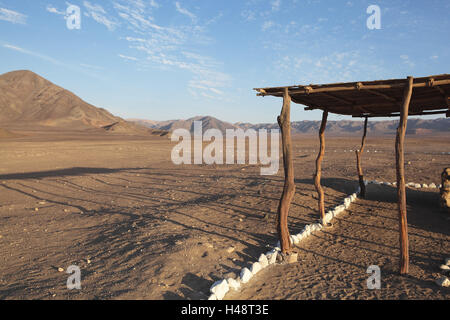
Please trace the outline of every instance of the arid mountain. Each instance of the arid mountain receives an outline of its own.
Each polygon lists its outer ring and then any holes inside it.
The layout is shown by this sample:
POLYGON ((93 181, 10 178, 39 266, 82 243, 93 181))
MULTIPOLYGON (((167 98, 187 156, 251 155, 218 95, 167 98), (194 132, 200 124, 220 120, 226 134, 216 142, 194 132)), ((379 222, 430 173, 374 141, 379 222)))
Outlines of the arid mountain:
POLYGON ((133 122, 149 127, 147 128, 158 129, 163 130, 171 132, 179 128, 186 129, 192 132, 194 131, 194 121, 202 121, 202 126, 203 132, 211 128, 218 129, 223 132, 227 129, 234 129, 239 128, 239 126, 226 122, 222 121, 210 116, 198 116, 184 120, 157 121, 150 120, 132 119, 127 120, 133 122))
POLYGON ((124 120, 113 115, 104 109, 96 107, 87 103, 69 91, 58 86, 30 71, 13 71, 0 76, 0 128, 13 129, 54 128, 69 130, 104 129, 105 132, 113 132, 125 134, 148 134, 154 131, 147 128, 124 120))
MULTIPOLYGON (((135 119, 131 120, 154 129, 162 129, 172 131, 178 128, 183 128, 193 131, 193 120, 203 120, 203 130, 211 128, 215 128, 220 130, 224 133, 226 129, 241 128, 245 130, 251 128, 256 130, 261 129, 279 129, 278 124, 274 123, 253 124, 249 123, 238 123, 232 124, 221 121, 215 118, 206 116, 207 117, 197 117, 186 120, 182 120, 162 121, 162 122, 147 120, 139 120, 135 119)), ((408 119, 407 134, 429 134, 433 133, 450 134, 450 118, 443 118, 428 120, 413 118, 408 119)), ((363 121, 342 120, 340 121, 328 121, 326 134, 343 135, 361 134, 363 126, 363 121)), ((384 121, 368 121, 368 133, 374 135, 395 135, 398 124, 398 120, 384 121)), ((291 125, 293 134, 317 134, 320 127, 320 121, 294 121, 291 125)))
POLYGON ((51 126, 55 127, 68 126, 72 128, 81 128, 102 127, 122 120, 114 116, 104 109, 97 108, 85 102, 72 93, 58 86, 30 71, 13 71, 0 76, 0 124, 6 123, 11 124, 18 123, 22 124, 27 123, 34 123, 46 126, 51 126))

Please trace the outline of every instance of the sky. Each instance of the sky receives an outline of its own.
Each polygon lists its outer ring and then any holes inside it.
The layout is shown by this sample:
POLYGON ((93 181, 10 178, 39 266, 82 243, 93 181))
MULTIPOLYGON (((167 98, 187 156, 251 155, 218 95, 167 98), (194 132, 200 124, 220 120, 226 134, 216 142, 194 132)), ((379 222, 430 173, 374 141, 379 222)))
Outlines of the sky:
MULTIPOLYGON (((225 121, 258 123, 275 122, 281 108, 282 99, 271 97, 257 97, 253 88, 262 87, 387 79, 425 76, 450 72, 450 25, 448 0, 391 0, 387 1, 341 0, 133 0, 0 0, 0 74, 15 70, 30 70, 71 91, 93 105, 104 108, 121 117, 158 120, 183 119, 199 115, 210 115, 225 121), (367 20, 373 24, 375 11, 367 10, 373 4, 380 9, 379 26, 369 28, 367 20), (74 5, 80 9, 79 28, 73 28, 74 24, 74 5)), ((302 105, 293 104, 291 117, 292 121, 321 119, 321 111, 305 111, 302 105)), ((351 117, 332 115, 331 120, 351 119, 351 117)))

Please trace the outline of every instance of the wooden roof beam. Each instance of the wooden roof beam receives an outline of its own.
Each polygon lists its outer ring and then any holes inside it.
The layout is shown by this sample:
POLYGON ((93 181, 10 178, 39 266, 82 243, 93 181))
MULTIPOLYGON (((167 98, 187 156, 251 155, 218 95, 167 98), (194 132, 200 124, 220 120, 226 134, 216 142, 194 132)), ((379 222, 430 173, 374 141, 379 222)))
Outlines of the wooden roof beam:
MULTIPOLYGON (((282 96, 284 88, 288 88, 290 95, 301 94, 305 95, 314 93, 346 91, 359 90, 371 90, 403 88, 405 87, 405 83, 377 84, 373 84, 367 85, 361 82, 357 82, 342 86, 320 86, 315 89, 313 85, 305 86, 274 87, 272 88, 259 88, 253 89, 259 92, 258 96, 259 95, 278 95, 282 96), (269 91, 273 90, 273 92, 269 91)), ((413 84, 413 88, 417 88, 430 87, 430 82, 433 87, 443 85, 450 85, 450 79, 436 80, 431 81, 432 78, 430 78, 426 81, 420 82, 413 84)))
POLYGON ((445 104, 446 102, 447 107, 449 107, 450 109, 450 104, 449 100, 450 98, 443 89, 439 86, 434 86, 434 88, 435 88, 442 94, 445 104))
POLYGON ((320 94, 331 98, 341 102, 345 104, 352 105, 352 106, 356 104, 354 102, 344 98, 337 96, 334 94, 324 92, 320 94))
POLYGON ((386 94, 380 92, 373 89, 368 89, 365 91, 381 97, 385 98, 385 99, 395 103, 401 103, 398 100, 386 94))
MULTIPOLYGON (((351 116, 353 117, 357 117, 361 118, 366 117, 370 118, 383 117, 395 117, 400 116, 400 113, 390 113, 388 114, 362 114, 356 114, 351 116)), ((409 116, 428 115, 443 114, 449 114, 450 111, 448 110, 439 110, 441 111, 419 112, 415 112, 409 113, 409 116)))

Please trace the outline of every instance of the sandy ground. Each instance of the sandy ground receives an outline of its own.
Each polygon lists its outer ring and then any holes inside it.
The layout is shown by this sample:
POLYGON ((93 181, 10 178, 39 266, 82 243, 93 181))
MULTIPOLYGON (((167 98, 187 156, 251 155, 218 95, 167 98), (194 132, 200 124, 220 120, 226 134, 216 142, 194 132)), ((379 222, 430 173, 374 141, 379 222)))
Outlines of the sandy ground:
POLYGON ((437 192, 429 190, 408 190, 408 208, 410 252, 410 270, 407 276, 398 276, 398 263, 399 249, 397 209, 395 190, 387 186, 369 185, 367 199, 363 200, 359 199, 346 212, 334 221, 333 226, 317 233, 294 248, 300 255, 299 263, 270 267, 256 276, 241 292, 229 294, 226 299, 450 299, 450 289, 438 288, 434 281, 444 274, 439 268, 450 251, 450 240, 449 218, 432 209, 438 200, 437 192), (381 290, 368 290, 367 279, 371 276, 367 272, 368 266, 377 265, 381 272, 381 290))
MULTIPOLYGON (((0 140, 0 299, 206 299, 212 283, 230 273, 237 272, 267 250, 267 244, 276 243, 275 215, 283 184, 283 169, 276 176, 261 176, 258 166, 240 165, 213 166, 199 165, 175 165, 169 160, 173 144, 166 138, 98 137, 94 139, 89 135, 17 137, 0 140), (82 273, 82 290, 67 290, 66 281, 69 275, 57 269, 78 265, 82 273)), ((439 274, 438 266, 449 253, 449 220, 438 211, 436 190, 412 191, 408 193, 409 222, 411 243, 411 276, 402 278, 396 274, 398 262, 398 236, 394 190, 386 187, 371 187, 368 200, 358 200, 333 226, 301 244, 298 249, 301 263, 271 268, 255 278, 241 293, 228 296, 239 299, 355 299, 378 298, 398 299, 411 298, 448 299, 449 293, 432 283, 439 274), (378 263, 382 270, 382 290, 374 292, 364 289, 367 266, 378 263)), ((294 141, 296 190, 288 224, 292 232, 298 233, 305 224, 317 221, 317 202, 312 177, 318 145, 317 137, 301 137, 294 141)), ((333 207, 357 187, 354 149, 359 145, 360 139, 328 137, 323 173, 327 208, 333 207)), ((406 170, 407 180, 420 183, 439 182, 440 172, 450 161, 448 138, 432 139, 407 137, 406 170)), ((394 155, 394 138, 369 138, 363 160, 367 178, 395 182, 394 155)))

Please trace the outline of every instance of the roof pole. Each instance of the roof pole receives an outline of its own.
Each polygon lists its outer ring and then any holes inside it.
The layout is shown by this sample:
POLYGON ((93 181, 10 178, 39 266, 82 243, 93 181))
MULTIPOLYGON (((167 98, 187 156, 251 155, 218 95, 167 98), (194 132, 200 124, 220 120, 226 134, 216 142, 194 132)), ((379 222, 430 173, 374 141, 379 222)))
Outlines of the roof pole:
POLYGON ((283 192, 279 202, 277 227, 280 240, 281 250, 284 253, 289 253, 291 249, 290 238, 287 220, 290 206, 295 193, 294 170, 293 166, 292 147, 290 123, 290 107, 291 99, 287 88, 284 88, 283 104, 280 116, 277 119, 279 125, 281 129, 282 139, 283 161, 285 177, 283 192))
POLYGON ((360 196, 361 198, 365 198, 366 194, 366 189, 364 181, 363 172, 361 162, 361 158, 364 150, 367 131, 368 117, 365 117, 363 134, 361 146, 360 151, 356 150, 357 166, 357 171, 359 179, 360 191, 360 196))
POLYGON ((325 220, 325 215, 324 196, 324 192, 320 182, 321 178, 321 170, 322 160, 324 156, 325 146, 325 142, 324 133, 326 126, 328 115, 328 111, 323 111, 321 126, 319 131, 320 147, 319 153, 316 160, 316 171, 314 177, 314 182, 316 189, 318 193, 318 198, 320 218, 323 223, 325 220))
POLYGON ((400 274, 407 274, 409 270, 409 252, 408 231, 407 220, 406 197, 404 170, 404 141, 407 124, 408 113, 413 89, 413 77, 408 77, 404 92, 403 103, 400 112, 400 122, 397 131, 395 151, 396 149, 396 166, 397 184, 398 206, 399 226, 400 258, 400 274))

